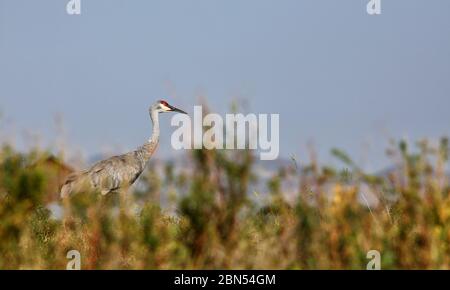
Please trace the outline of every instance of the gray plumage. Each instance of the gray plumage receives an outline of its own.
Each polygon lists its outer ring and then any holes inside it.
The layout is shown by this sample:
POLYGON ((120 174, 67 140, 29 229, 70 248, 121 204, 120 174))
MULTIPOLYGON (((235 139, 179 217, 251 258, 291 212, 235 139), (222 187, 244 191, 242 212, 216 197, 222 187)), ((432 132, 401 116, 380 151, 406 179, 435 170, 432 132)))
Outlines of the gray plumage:
POLYGON ((115 156, 101 161, 95 164, 89 169, 70 175, 62 187, 61 192, 61 197, 66 197, 78 192, 100 192, 103 196, 111 192, 116 192, 126 190, 132 185, 144 170, 147 162, 155 151, 158 145, 160 132, 159 125, 159 112, 175 112, 186 113, 183 111, 171 106, 166 101, 159 101, 150 107, 149 112, 153 125, 152 136, 147 142, 135 150, 122 155, 115 156))

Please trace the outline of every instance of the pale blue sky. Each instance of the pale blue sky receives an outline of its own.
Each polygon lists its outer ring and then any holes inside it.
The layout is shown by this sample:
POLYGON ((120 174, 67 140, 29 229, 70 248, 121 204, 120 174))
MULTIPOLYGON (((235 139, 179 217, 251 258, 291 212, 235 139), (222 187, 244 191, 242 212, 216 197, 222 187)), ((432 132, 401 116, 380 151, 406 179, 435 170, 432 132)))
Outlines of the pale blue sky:
MULTIPOLYGON (((206 95, 213 110, 224 114, 234 98, 248 99, 250 110, 256 113, 280 113, 281 154, 284 158, 293 155, 306 160, 306 142, 313 140, 323 160, 327 161, 331 147, 342 147, 358 160, 364 152, 363 143, 370 143, 367 163, 369 168, 380 168, 386 164, 383 154, 389 137, 408 137, 411 141, 425 136, 434 138, 450 134, 450 0, 382 0, 382 16, 369 16, 364 8, 369 0, 178 0, 82 0, 82 16, 68 16, 65 11, 66 0, 0 0, 0 108, 4 131, 11 125, 19 132, 26 129, 41 134, 49 141, 54 137, 54 113, 63 114, 69 143, 93 155, 106 147, 132 149, 147 139, 151 128, 146 108, 157 99, 166 98, 174 104, 191 112, 200 95, 206 95)), ((169 116, 163 116, 164 129, 158 156, 171 156, 169 116)))

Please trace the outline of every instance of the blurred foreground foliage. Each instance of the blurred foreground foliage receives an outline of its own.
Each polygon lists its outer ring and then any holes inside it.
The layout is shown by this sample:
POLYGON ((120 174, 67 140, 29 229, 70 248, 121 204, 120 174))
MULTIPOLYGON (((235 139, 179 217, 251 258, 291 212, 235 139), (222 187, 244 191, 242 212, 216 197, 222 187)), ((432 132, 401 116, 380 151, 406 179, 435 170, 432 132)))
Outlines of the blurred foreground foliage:
POLYGON ((295 158, 293 164, 279 170, 267 181, 266 194, 251 192, 252 184, 261 177, 250 151, 217 151, 195 150, 190 153, 188 166, 179 170, 169 163, 163 165, 163 172, 156 170, 154 162, 150 161, 149 168, 141 177, 139 189, 125 196, 114 194, 104 197, 94 193, 77 194, 66 204, 48 197, 55 194, 48 187, 52 174, 43 166, 35 166, 42 160, 47 160, 48 153, 36 150, 21 154, 5 144, 0 151, 0 269, 66 269, 68 250, 79 250, 83 269, 345 269, 365 269, 368 262, 367 251, 378 250, 381 254, 381 268, 386 269, 450 269, 450 197, 449 178, 445 171, 448 161, 448 140, 443 138, 439 145, 433 147, 426 141, 420 142, 414 151, 403 140, 387 151, 394 168, 383 174, 373 175, 364 172, 342 151, 333 148, 332 154, 343 163, 345 170, 320 165, 314 160, 299 167, 295 158), (56 218, 50 210, 52 204, 60 204, 63 214, 56 218), (287 193, 283 184, 294 179, 294 189, 287 193))

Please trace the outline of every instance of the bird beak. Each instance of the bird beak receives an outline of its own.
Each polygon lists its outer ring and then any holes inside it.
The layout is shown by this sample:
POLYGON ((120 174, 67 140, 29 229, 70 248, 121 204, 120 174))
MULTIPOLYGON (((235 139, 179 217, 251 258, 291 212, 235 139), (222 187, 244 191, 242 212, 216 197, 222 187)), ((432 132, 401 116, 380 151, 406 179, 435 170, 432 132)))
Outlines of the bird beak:
POLYGON ((177 112, 185 114, 187 114, 186 112, 182 110, 177 108, 170 105, 168 106, 171 110, 171 112, 177 112))

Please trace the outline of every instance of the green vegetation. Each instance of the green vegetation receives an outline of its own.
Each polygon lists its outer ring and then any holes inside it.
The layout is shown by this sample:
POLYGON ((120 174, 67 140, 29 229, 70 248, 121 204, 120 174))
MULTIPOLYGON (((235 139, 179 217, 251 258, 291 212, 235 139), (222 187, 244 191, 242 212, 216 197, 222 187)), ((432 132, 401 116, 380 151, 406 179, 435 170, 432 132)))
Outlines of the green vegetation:
POLYGON ((66 269, 67 252, 74 249, 80 251, 82 269, 351 269, 365 269, 368 262, 366 255, 369 250, 378 250, 381 254, 381 268, 386 269, 450 269, 450 196, 449 179, 445 172, 449 151, 447 139, 443 139, 437 147, 421 141, 413 150, 404 141, 387 151, 395 169, 383 176, 376 176, 365 173, 343 152, 335 149, 332 153, 347 169, 341 170, 317 164, 314 160, 307 164, 300 164, 293 158, 292 165, 281 169, 267 183, 267 195, 259 192, 249 193, 250 187, 259 177, 250 151, 216 151, 196 150, 190 152, 189 166, 180 171, 168 162, 163 173, 153 171, 154 162, 150 161, 149 169, 139 180, 144 184, 124 198, 117 194, 104 197, 91 193, 79 194, 63 205, 64 213, 62 218, 53 218, 47 206, 51 199, 48 185, 52 174, 42 166, 35 166, 36 162, 46 159, 47 153, 36 151, 21 154, 5 144, 0 151, 0 269, 66 269), (294 179, 297 190, 288 196, 283 190, 283 182, 294 179), (375 202, 367 203, 368 195, 376 196, 375 202), (162 197, 168 202, 164 207, 160 207, 162 197))

